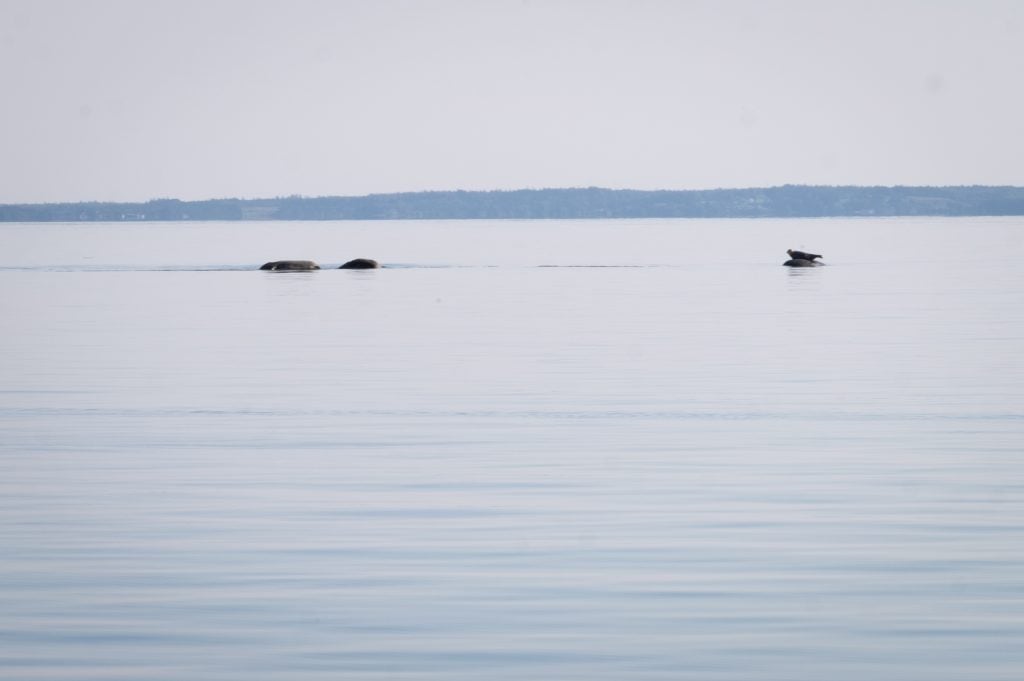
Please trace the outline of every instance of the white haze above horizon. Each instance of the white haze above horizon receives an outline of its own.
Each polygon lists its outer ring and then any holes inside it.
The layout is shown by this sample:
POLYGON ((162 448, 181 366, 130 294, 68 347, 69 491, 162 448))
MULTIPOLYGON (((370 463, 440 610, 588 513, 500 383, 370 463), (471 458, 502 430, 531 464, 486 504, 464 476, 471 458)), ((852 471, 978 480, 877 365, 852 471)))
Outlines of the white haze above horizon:
POLYGON ((1024 88, 1024 3, 1013 0, 930 1, 912 0, 809 2, 621 0, 252 1, 0 0, 0 150, 0 203, 181 198, 347 195, 400 191, 594 186, 643 189, 692 189, 800 184, 919 185, 1024 185, 1024 88))

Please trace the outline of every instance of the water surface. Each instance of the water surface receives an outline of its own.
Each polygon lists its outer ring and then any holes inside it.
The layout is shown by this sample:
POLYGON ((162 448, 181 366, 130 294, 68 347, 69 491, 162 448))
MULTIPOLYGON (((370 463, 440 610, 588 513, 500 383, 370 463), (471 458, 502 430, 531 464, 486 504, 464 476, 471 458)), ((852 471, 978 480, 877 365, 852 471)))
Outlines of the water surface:
POLYGON ((1024 218, 958 219, 537 221, 0 225, 0 546, 0 664, 13 679, 276 680, 679 679, 735 681, 1016 680, 1024 673, 1024 412, 1024 218), (333 267, 354 257, 375 257, 387 266, 379 271, 259 272, 262 261, 302 257, 333 267), (786 247, 824 252, 828 267, 794 270, 781 267, 786 247))

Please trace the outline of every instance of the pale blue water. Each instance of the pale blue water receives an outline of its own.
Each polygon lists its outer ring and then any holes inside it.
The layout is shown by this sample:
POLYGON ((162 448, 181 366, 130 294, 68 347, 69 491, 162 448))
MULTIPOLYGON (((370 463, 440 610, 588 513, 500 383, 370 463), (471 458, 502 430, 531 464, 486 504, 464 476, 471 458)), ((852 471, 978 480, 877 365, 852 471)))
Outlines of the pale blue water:
POLYGON ((0 675, 3 679, 228 681, 425 680, 995 681, 1024 677, 1024 218, 907 220, 277 223, 0 225, 0 675), (370 272, 267 273, 254 270, 267 259, 308 258, 333 266, 354 257, 374 257, 390 267, 370 272), (795 271, 780 266, 788 246, 824 253, 828 267, 795 271))

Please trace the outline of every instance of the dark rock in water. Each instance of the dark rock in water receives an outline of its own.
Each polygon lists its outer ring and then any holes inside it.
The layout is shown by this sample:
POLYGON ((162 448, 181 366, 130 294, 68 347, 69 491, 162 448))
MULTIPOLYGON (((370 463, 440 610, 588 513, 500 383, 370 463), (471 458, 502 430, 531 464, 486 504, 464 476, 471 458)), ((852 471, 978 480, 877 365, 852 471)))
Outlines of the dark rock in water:
POLYGON ((799 251, 791 249, 788 249, 787 252, 791 259, 796 260, 803 260, 814 261, 815 259, 823 257, 822 255, 818 254, 812 254, 799 251))
POLYGON ((319 265, 312 261, 304 260, 284 260, 268 262, 261 266, 259 270, 276 271, 309 271, 321 269, 319 265))
POLYGON ((822 264, 811 260, 799 258, 794 258, 783 263, 784 266, 793 267, 817 267, 822 264))
POLYGON ((375 260, 363 258, 358 258, 349 261, 340 266, 339 269, 376 269, 380 267, 379 263, 375 260))

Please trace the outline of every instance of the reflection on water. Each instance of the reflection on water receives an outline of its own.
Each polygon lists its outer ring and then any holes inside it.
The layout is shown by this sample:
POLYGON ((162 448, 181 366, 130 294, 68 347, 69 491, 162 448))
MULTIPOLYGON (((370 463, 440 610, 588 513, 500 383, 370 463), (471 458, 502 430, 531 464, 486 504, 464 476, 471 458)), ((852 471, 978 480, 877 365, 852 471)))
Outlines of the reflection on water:
POLYGON ((1022 373, 1018 358, 1024 335, 1021 221, 617 221, 586 223, 430 223, 149 226, 143 236, 123 226, 0 226, 2 306, 0 413, 0 665, 18 679, 729 679, 1012 679, 1024 668, 1024 513, 1022 373), (297 253, 329 262, 355 252, 406 265, 372 272, 265 273, 248 265, 297 253), (982 239, 1003 254, 981 266, 950 267, 957 244, 982 239), (785 248, 806 244, 829 256, 828 268, 781 268, 785 248), (914 255, 897 266, 874 252, 881 245, 914 255), (693 259, 694 250, 733 253, 728 264, 693 259))

